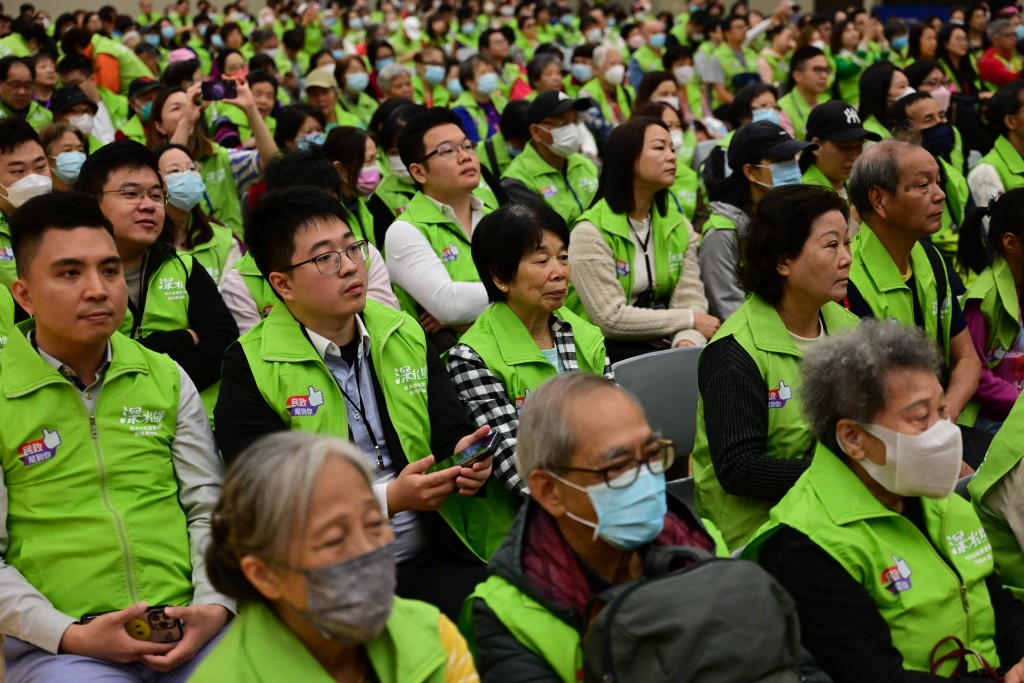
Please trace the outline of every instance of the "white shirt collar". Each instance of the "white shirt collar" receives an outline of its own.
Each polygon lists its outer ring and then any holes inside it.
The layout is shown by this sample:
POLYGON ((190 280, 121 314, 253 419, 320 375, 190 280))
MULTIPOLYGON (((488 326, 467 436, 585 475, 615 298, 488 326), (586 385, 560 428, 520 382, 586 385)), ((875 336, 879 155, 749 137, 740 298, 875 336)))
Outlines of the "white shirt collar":
MULTIPOLYGON (((477 224, 483 215, 483 202, 479 197, 470 194, 471 214, 471 228, 475 229, 477 224)), ((430 202, 434 204, 445 217, 450 219, 457 224, 459 223, 454 210, 451 206, 440 202, 424 192, 423 194, 430 202)))
MULTIPOLYGON (((326 361, 326 355, 340 356, 340 351, 338 346, 330 340, 316 333, 308 328, 304 328, 319 356, 326 361)), ((370 345, 370 337, 361 319, 360 314, 355 316, 356 331, 359 341, 357 352, 358 356, 363 356, 370 345)))

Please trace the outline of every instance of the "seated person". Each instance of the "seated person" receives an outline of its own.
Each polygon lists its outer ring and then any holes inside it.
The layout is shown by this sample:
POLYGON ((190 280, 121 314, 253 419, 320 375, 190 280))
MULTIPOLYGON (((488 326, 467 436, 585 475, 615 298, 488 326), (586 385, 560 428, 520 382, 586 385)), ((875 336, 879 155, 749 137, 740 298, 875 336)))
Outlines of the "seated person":
POLYGON ((365 457, 351 444, 336 438, 287 431, 262 438, 237 459, 226 478, 223 497, 216 511, 206 568, 214 584, 239 600, 240 612, 217 647, 190 680, 194 683, 252 683, 256 681, 370 680, 469 683, 479 680, 465 642, 450 619, 425 603, 395 597, 395 536, 373 493, 373 476, 365 457))
POLYGON ((517 681, 577 681, 582 659, 579 629, 589 597, 643 575, 642 550, 649 544, 692 546, 713 554, 716 542, 689 507, 666 494, 665 472, 674 461, 674 446, 653 433, 636 401, 609 380, 593 374, 574 372, 554 377, 532 394, 524 409, 518 435, 516 463, 519 476, 529 486, 530 499, 522 506, 507 539, 490 562, 491 577, 476 589, 466 610, 471 612, 477 664, 485 680, 506 680, 498 672, 515 671, 517 681))
POLYGON ((960 473, 961 435, 949 418, 938 375, 942 360, 930 337, 918 329, 886 321, 866 320, 853 330, 827 338, 805 356, 802 366, 802 409, 817 445, 809 468, 772 511, 768 521, 747 545, 744 555, 757 560, 784 586, 796 602, 804 646, 836 683, 871 681, 946 682, 957 668, 963 673, 982 667, 975 657, 947 656, 962 644, 1005 673, 1005 681, 1024 681, 1024 606, 1005 589, 993 570, 992 547, 971 504, 952 493, 960 473))
POLYGON ((11 214, 30 198, 51 192, 53 185, 46 152, 35 129, 21 119, 11 118, 0 121, 0 188, 3 192, 0 196, 0 283, 9 287, 17 277, 15 257, 11 244, 11 236, 8 224, 11 214))
POLYGON ((213 509, 220 494, 222 467, 194 382, 175 362, 116 332, 129 300, 113 229, 92 198, 66 192, 29 200, 10 218, 19 278, 12 285, 13 297, 35 320, 25 331, 12 327, 0 358, 0 456, 3 460, 2 489, 5 534, 0 549, 0 632, 4 633, 5 673, 8 681, 66 681, 112 679, 123 681, 184 681, 213 644, 235 605, 209 585, 203 559, 213 509), (173 644, 135 640, 125 629, 130 622, 145 619, 148 606, 167 606, 163 616, 184 621, 184 637, 173 644), (85 624, 79 619, 94 612, 101 615, 85 624))
POLYGON ((515 494, 526 495, 525 483, 517 476, 514 459, 519 413, 529 396, 546 380, 564 372, 580 370, 611 375, 601 330, 564 307, 570 272, 567 249, 569 233, 562 216, 543 204, 514 204, 503 207, 482 219, 473 235, 473 260, 492 303, 448 354, 447 359, 449 374, 468 413, 479 423, 491 425, 501 436, 495 455, 496 476, 515 494))

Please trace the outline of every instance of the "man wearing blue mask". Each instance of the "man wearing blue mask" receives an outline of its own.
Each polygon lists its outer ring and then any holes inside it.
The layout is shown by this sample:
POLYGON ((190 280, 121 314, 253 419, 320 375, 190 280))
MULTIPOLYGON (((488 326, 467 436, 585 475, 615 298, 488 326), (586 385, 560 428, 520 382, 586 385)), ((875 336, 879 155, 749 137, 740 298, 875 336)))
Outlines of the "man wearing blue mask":
POLYGON ((646 73, 662 70, 662 57, 665 51, 666 39, 666 32, 664 24, 659 20, 647 21, 643 26, 644 43, 634 52, 629 62, 628 74, 629 82, 633 88, 638 88, 641 80, 646 73))
POLYGON ((643 569, 642 555, 650 545, 695 547, 713 554, 717 543, 688 505, 666 493, 665 472, 675 460, 674 446, 653 432, 637 402, 608 379, 585 373, 566 373, 550 379, 528 398, 521 414, 516 459, 518 474, 529 484, 530 499, 522 506, 507 539, 489 562, 490 578, 473 593, 471 611, 479 673, 487 681, 497 671, 516 671, 515 680, 575 681, 583 659, 577 625, 585 622, 586 601, 610 587, 641 577, 643 569))

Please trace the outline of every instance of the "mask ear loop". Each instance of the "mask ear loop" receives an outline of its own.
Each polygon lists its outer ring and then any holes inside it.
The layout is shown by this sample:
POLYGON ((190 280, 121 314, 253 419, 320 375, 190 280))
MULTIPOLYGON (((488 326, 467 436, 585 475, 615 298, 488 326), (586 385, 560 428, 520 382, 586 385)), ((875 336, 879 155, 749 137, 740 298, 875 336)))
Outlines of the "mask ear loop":
MULTIPOLYGON (((584 519, 566 509, 565 515, 570 519, 580 524, 594 529, 592 540, 597 540, 599 536, 600 524, 600 519, 597 523, 584 519)), ((544 470, 562 484, 586 494, 590 498, 589 492, 587 488, 565 479, 557 474, 549 470, 544 470)))

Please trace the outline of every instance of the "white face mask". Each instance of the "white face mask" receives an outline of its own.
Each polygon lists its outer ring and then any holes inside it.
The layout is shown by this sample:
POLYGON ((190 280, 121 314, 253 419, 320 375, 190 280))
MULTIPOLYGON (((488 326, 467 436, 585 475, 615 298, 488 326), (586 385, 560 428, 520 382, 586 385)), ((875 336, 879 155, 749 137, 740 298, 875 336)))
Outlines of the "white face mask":
POLYGON ((894 98, 894 101, 897 101, 912 94, 916 92, 916 90, 908 85, 899 95, 894 98))
POLYGON ((84 135, 88 135, 92 132, 94 125, 93 115, 87 113, 74 116, 68 117, 68 124, 73 128, 78 130, 84 135))
POLYGON ((669 97, 661 97, 652 101, 660 102, 668 104, 674 108, 677 112, 681 110, 680 107, 680 98, 677 96, 673 96, 669 97))
POLYGON ((694 70, 692 66, 682 66, 673 68, 673 73, 677 82, 682 85, 689 84, 693 78, 694 70))
POLYGON ((547 145, 552 152, 560 157, 565 158, 579 151, 581 140, 579 129, 575 124, 569 124, 549 130, 553 140, 551 144, 547 145))
POLYGON ((404 182, 412 184, 413 180, 407 168, 402 161, 400 155, 387 155, 388 162, 391 172, 395 177, 404 182))
POLYGON ((897 495, 940 499, 948 497, 953 491, 959 476, 962 457, 962 436, 958 426, 947 419, 941 419, 923 433, 912 435, 893 431, 874 424, 859 424, 863 429, 884 443, 886 462, 880 466, 865 458, 858 461, 868 474, 885 489, 897 495))
POLYGON ((606 69, 604 77, 606 82, 612 85, 620 85, 623 81, 625 74, 625 67, 622 65, 616 65, 606 69))
POLYGON ((52 181, 51 177, 38 174, 30 174, 20 179, 8 187, 1 186, 6 192, 8 201, 16 210, 30 199, 48 193, 52 191, 52 181))
POLYGON ((684 138, 684 134, 682 130, 671 130, 670 135, 674 150, 678 157, 682 151, 684 138))
POLYGON ((823 40, 816 40, 811 43, 811 46, 823 51, 825 50, 825 44, 823 40))

